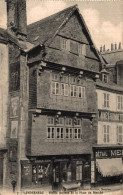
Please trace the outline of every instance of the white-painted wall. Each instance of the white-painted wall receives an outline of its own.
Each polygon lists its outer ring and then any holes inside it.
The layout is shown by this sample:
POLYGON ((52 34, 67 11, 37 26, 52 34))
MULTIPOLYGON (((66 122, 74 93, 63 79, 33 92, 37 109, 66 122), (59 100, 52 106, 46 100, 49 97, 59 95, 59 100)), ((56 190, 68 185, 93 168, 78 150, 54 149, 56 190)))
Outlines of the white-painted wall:
MULTIPOLYGON (((120 95, 116 93, 112 93, 105 90, 97 89, 96 90, 97 94, 98 108, 98 109, 103 110, 111 111, 116 112, 123 112, 123 110, 118 110, 117 105, 117 96, 120 95), (110 97, 110 106, 109 108, 105 108, 104 105, 104 93, 108 93, 110 97)), ((98 121, 98 125, 97 142, 99 144, 106 144, 104 143, 103 126, 105 125, 109 125, 110 127, 110 142, 108 143, 106 143, 110 145, 113 144, 117 144, 117 126, 119 125, 123 125, 122 123, 114 122, 108 122, 102 121, 98 121)))
POLYGON ((112 93, 104 90, 98 89, 96 90, 97 94, 98 105, 98 109, 100 109, 104 110, 104 109, 112 111, 117 111, 117 94, 116 93, 112 93), (104 93, 108 93, 109 94, 110 102, 110 107, 109 108, 105 108, 104 105, 104 93))
POLYGON ((123 124, 119 123, 112 122, 108 122, 98 121, 98 127, 97 142, 99 144, 105 144, 104 142, 103 129, 104 124, 105 125, 109 125, 110 127, 110 142, 108 143, 107 144, 112 145, 110 144, 115 144, 113 145, 117 144, 117 126, 119 125, 123 125, 123 124))
POLYGON ((7 128, 7 117, 8 101, 8 46, 5 44, 0 43, 0 147, 4 147, 6 143, 5 144, 5 139, 7 128))

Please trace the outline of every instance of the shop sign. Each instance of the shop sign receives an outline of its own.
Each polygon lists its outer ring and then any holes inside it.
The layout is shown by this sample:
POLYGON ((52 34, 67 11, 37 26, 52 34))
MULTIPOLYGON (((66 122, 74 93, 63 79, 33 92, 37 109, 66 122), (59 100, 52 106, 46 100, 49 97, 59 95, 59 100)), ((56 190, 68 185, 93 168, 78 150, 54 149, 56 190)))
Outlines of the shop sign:
POLYGON ((112 112, 108 111, 99 110, 98 113, 98 118, 100 121, 115 122, 123 122, 123 113, 112 112))
POLYGON ((23 166, 23 173, 25 176, 29 175, 30 171, 30 165, 28 164, 24 165, 23 166))
POLYGON ((34 163, 50 163, 51 161, 52 160, 48 160, 44 159, 46 160, 35 160, 34 163))
POLYGON ((95 183, 95 164, 94 163, 96 162, 92 161, 91 162, 91 183, 95 183))
POLYGON ((95 153, 95 157, 98 158, 107 158, 111 157, 112 158, 123 157, 123 149, 105 149, 101 150, 96 150, 95 153))

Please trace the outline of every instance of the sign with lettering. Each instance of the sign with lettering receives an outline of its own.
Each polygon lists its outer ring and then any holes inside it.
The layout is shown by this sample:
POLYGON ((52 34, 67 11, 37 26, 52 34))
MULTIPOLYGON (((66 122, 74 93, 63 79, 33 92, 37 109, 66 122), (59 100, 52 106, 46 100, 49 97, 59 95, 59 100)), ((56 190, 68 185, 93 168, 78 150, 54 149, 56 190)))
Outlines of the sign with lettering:
POLYGON ((93 161, 91 161, 91 183, 95 183, 95 162, 93 161))
POLYGON ((118 158, 123 157, 123 149, 97 149, 95 152, 95 158, 99 159, 100 158, 110 158, 108 157, 112 158, 116 158, 120 157, 118 158))
POLYGON ((21 166, 22 170, 21 175, 22 187, 31 185, 32 181, 32 165, 27 163, 26 164, 26 160, 23 165, 22 163, 21 166))
POLYGON ((101 121, 116 122, 123 122, 123 113, 113 112, 100 110, 98 112, 98 119, 101 121))

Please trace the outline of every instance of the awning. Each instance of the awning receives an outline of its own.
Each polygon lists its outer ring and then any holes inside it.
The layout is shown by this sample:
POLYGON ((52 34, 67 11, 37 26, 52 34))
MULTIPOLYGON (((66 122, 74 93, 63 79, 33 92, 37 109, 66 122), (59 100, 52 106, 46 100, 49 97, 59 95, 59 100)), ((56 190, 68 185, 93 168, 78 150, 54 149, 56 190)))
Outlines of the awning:
POLYGON ((117 176, 123 174, 123 167, 122 158, 115 158, 111 159, 96 159, 96 165, 98 169, 98 170, 103 176, 104 177, 113 176, 117 176))

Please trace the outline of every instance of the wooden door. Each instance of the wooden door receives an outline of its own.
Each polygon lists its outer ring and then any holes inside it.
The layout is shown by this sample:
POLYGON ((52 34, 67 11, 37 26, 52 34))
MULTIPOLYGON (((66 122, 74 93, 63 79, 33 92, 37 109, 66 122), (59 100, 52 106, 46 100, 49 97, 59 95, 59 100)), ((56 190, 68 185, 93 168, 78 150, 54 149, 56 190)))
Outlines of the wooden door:
POLYGON ((3 185, 3 158, 0 158, 0 189, 3 185))
POLYGON ((90 183, 91 179, 91 167, 89 162, 86 162, 83 166, 83 182, 86 183, 90 183))

